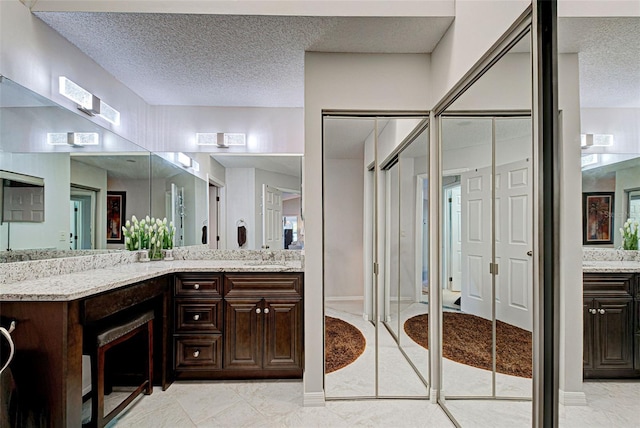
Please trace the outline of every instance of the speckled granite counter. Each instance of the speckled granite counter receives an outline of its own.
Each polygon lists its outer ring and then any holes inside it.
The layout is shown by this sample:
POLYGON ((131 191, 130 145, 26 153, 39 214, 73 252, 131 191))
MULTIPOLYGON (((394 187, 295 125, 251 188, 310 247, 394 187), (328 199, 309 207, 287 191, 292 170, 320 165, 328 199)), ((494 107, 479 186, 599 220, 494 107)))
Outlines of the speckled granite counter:
POLYGON ((35 279, 29 279, 9 284, 0 285, 0 301, 67 301, 81 298, 111 290, 131 284, 167 274, 179 272, 303 272, 301 260, 270 261, 266 260, 175 260, 173 261, 156 261, 144 263, 134 263, 122 264, 115 266, 35 279))
POLYGON ((640 273, 640 262, 636 261, 583 261, 583 272, 586 273, 640 273))
POLYGON ((609 248, 599 248, 583 247, 583 273, 640 273, 640 252, 609 248))

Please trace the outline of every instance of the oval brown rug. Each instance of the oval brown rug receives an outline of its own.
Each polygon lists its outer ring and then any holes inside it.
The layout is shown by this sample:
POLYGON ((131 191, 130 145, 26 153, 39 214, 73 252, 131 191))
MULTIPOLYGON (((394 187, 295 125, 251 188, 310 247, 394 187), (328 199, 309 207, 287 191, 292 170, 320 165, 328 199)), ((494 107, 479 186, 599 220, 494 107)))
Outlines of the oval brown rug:
POLYGON ((327 374, 340 369, 350 364, 354 361, 364 352, 366 345, 366 341, 362 333, 354 326, 342 320, 336 318, 325 316, 325 373, 327 374))
MULTIPOLYGON (((443 356, 454 361, 471 366, 487 370, 492 370, 492 325, 491 321, 473 315, 454 312, 443 312, 443 356)), ((496 368, 497 372, 509 375, 527 378, 532 378, 532 336, 531 332, 497 320, 496 327, 496 368)), ((423 347, 427 349, 428 339, 428 314, 423 314, 408 319, 404 325, 404 329, 408 336, 423 347)))

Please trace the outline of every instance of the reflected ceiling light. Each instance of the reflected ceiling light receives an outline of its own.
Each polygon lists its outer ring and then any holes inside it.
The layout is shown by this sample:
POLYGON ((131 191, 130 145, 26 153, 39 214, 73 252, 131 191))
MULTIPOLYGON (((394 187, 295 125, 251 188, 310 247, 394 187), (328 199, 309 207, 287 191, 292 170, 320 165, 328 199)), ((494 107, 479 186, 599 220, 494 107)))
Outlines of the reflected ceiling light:
POLYGON ((51 145, 61 145, 78 146, 99 145, 99 137, 98 133, 69 132, 70 133, 47 133, 47 143, 51 145))
POLYGON ((112 124, 119 125, 120 121, 120 113, 115 109, 104 102, 99 98, 70 80, 64 76, 59 76, 59 93, 69 99, 73 101, 78 105, 78 109, 91 116, 100 116, 112 124))
POLYGON ((199 145, 209 145, 224 148, 231 146, 242 146, 246 145, 246 135, 243 133, 196 133, 196 143, 199 145))
POLYGON ((192 159, 188 156, 181 152, 178 152, 176 155, 177 160, 183 167, 187 168, 192 166, 192 159))
POLYGON ((581 147, 585 148, 590 147, 605 147, 613 145, 613 135, 609 134, 581 134, 581 147))
POLYGON ((589 154, 591 155, 586 155, 581 157, 581 167, 583 168, 587 166, 596 164, 599 162, 599 158, 598 154, 589 154))

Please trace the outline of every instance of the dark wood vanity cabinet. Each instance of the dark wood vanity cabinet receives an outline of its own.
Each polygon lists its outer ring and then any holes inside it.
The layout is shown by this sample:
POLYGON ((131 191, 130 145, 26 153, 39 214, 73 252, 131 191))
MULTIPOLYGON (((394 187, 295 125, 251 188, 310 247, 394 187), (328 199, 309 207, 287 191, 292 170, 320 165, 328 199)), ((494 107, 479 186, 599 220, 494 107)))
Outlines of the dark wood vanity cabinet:
POLYGON ((189 378, 194 373, 219 370, 222 368, 222 337, 223 315, 222 292, 222 275, 216 274, 177 274, 174 279, 174 333, 173 337, 174 351, 174 366, 176 378, 189 378))
POLYGON ((186 275, 176 275, 175 357, 176 378, 206 379, 298 378, 302 377, 302 345, 303 341, 302 320, 303 277, 301 273, 235 273, 216 276, 224 285, 219 297, 213 298, 212 294, 199 295, 192 292, 196 277, 190 276, 193 285, 186 287, 190 297, 180 297, 178 291, 185 287, 186 275))
POLYGON ((640 365, 638 359, 638 309, 637 288, 639 275, 635 274, 585 273, 583 279, 584 288, 583 313, 584 330, 583 371, 585 379, 608 378, 627 378, 640 376, 640 365))

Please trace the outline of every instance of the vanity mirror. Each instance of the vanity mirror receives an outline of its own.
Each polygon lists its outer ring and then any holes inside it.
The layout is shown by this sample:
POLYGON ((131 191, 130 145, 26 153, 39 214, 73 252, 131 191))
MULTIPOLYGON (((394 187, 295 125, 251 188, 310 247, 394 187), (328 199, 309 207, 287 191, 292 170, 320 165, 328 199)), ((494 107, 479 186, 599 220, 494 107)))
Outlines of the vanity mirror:
POLYGON ((46 213, 40 222, 8 222, 5 216, 0 226, 0 259, 4 262, 74 255, 78 250, 101 251, 121 249, 123 245, 107 243, 107 192, 113 191, 124 192, 126 211, 121 212, 122 218, 150 213, 149 152, 84 118, 59 106, 4 77, 0 81, 0 169, 13 176, 36 176, 45 183, 43 198, 46 213))
POLYGON ((211 155, 211 170, 209 186, 210 216, 209 223, 210 248, 227 249, 302 249, 304 245, 304 230, 301 212, 302 193, 301 189, 302 165, 302 157, 298 155, 262 155, 220 154, 211 155))

